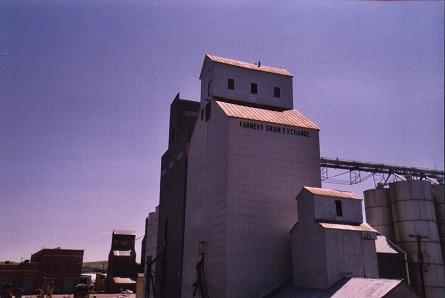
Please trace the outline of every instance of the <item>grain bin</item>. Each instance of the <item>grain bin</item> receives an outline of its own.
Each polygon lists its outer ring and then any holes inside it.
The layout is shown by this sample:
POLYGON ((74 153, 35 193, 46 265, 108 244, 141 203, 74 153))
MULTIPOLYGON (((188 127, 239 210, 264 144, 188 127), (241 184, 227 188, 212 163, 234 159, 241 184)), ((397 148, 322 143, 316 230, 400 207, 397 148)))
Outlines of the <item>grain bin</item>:
POLYGON ((390 183, 390 196, 392 213, 394 225, 394 234, 396 243, 407 252, 410 266, 411 281, 413 286, 421 293, 424 287, 427 298, 445 297, 445 274, 441 247, 434 203, 432 193, 431 185, 428 181, 412 180, 390 183), (421 254, 418 253, 419 241, 421 254), (418 242, 416 235, 421 237, 418 242), (424 258, 419 262, 419 256, 424 258), (423 266, 419 265, 423 262, 423 266))
POLYGON ((394 233, 392 215, 390 197, 390 193, 389 189, 385 188, 380 188, 376 189, 371 189, 364 191, 364 195, 366 216, 366 221, 375 229, 381 234, 389 239, 394 242, 394 233))
POLYGON ((442 248, 443 259, 445 260, 445 206, 444 189, 444 185, 442 182, 441 184, 432 186, 432 193, 434 201, 435 206, 436 216, 438 224, 439 235, 442 248))

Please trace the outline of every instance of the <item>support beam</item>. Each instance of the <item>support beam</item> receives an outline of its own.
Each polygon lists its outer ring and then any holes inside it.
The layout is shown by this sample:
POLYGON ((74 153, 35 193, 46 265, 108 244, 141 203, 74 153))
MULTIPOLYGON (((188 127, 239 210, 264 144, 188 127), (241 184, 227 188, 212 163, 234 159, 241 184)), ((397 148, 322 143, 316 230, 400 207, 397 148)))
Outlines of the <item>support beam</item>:
POLYGON ((322 157, 320 160, 320 168, 346 169, 345 170, 374 173, 386 174, 391 175, 402 175, 400 176, 411 175, 412 177, 423 178, 444 179, 445 173, 443 170, 436 170, 419 168, 411 167, 397 166, 393 165, 364 162, 345 160, 325 158, 322 157))

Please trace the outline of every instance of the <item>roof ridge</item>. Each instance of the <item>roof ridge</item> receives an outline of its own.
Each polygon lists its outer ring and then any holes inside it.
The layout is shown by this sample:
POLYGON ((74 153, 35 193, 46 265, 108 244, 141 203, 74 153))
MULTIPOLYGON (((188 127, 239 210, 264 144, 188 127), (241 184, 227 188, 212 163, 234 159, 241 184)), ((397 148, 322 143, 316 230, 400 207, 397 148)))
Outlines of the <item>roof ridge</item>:
POLYGON ((280 75, 288 76, 293 77, 293 74, 285 69, 281 68, 268 66, 264 66, 260 64, 256 64, 239 60, 227 58, 215 55, 207 54, 204 56, 208 58, 213 62, 220 63, 237 67, 249 69, 257 71, 272 73, 280 75))
POLYGON ((314 195, 324 196, 333 197, 339 197, 349 199, 353 199, 362 200, 359 196, 352 192, 348 191, 337 190, 318 187, 315 187, 306 186, 302 187, 309 192, 314 195))
POLYGON ((228 117, 243 119, 268 123, 308 129, 317 131, 320 130, 316 124, 315 124, 301 113, 294 109, 290 110, 279 111, 247 106, 215 100, 216 103, 223 111, 228 117))

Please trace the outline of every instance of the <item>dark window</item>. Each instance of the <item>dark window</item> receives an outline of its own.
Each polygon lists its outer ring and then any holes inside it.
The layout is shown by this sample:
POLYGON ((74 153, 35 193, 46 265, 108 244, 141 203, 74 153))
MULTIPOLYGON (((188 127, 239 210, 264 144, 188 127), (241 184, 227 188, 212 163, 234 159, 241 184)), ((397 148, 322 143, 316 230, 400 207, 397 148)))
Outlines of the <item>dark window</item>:
POLYGON ((257 92, 257 84, 255 83, 251 83, 251 93, 253 94, 257 94, 258 90, 257 92))
POLYGON ((205 113, 206 121, 208 121, 210 119, 211 115, 211 104, 209 101, 205 107, 205 113))
POLYGON ((274 97, 279 98, 280 98, 280 88, 278 87, 274 87, 274 97))
POLYGON ((342 202, 340 200, 336 200, 335 202, 336 212, 337 216, 342 216, 342 202))
POLYGON ((230 79, 229 77, 228 82, 228 89, 233 90, 234 90, 234 86, 235 88, 234 83, 234 79, 230 79))

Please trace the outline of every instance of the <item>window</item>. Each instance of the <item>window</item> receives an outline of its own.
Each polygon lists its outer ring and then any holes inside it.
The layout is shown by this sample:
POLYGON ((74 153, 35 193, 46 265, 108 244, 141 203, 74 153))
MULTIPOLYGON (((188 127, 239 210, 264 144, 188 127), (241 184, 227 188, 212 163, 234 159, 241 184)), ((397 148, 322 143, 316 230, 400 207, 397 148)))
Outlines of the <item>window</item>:
POLYGON ((280 98, 280 88, 278 87, 274 87, 274 97, 279 98, 280 98))
POLYGON ((230 79, 229 77, 228 82, 228 89, 233 90, 234 90, 234 86, 235 88, 234 83, 234 79, 230 79))
POLYGON ((257 84, 255 83, 251 83, 251 93, 253 94, 257 94, 257 84))
POLYGON ((340 200, 336 200, 335 202, 336 212, 337 216, 342 216, 342 202, 340 200))

